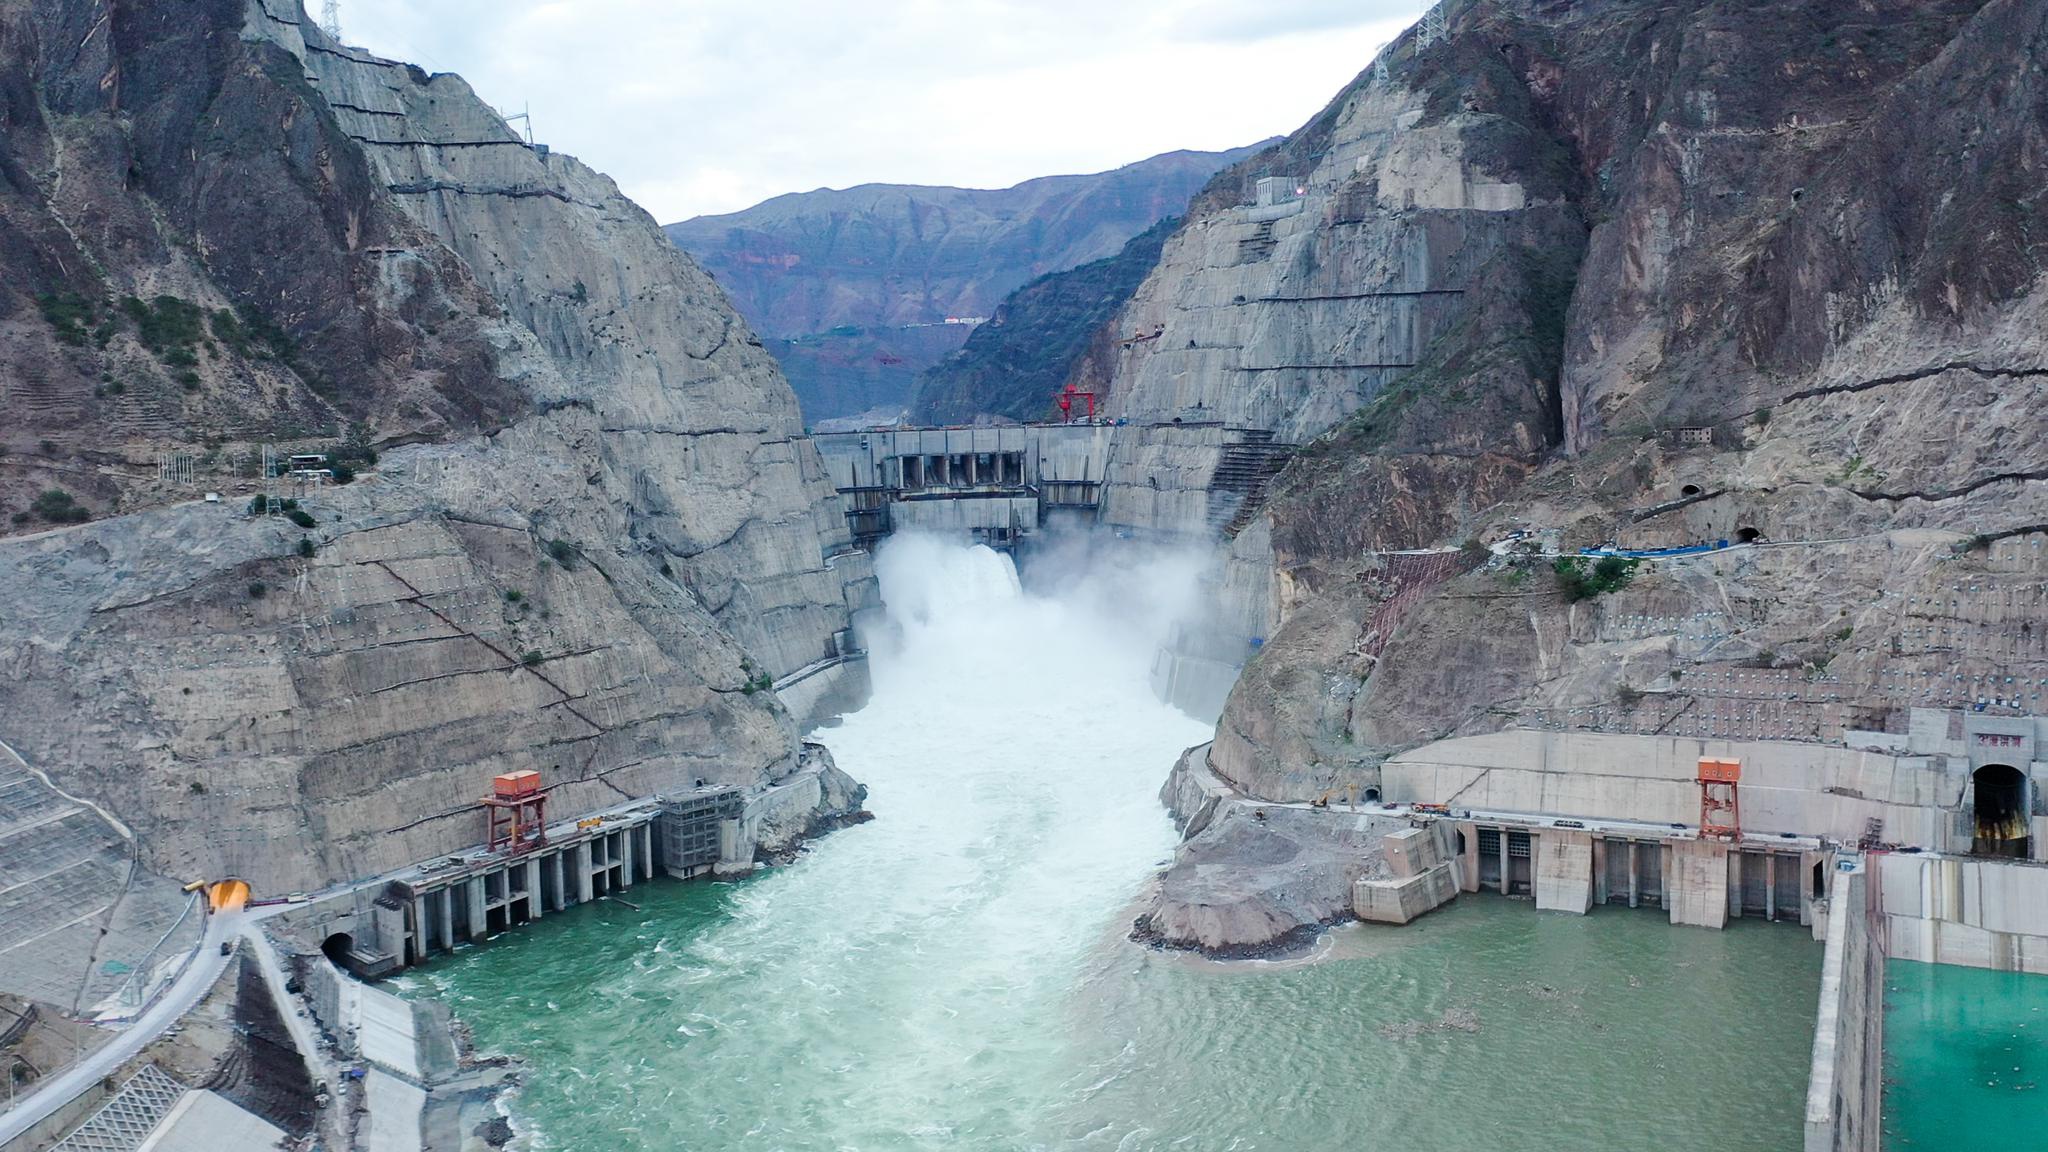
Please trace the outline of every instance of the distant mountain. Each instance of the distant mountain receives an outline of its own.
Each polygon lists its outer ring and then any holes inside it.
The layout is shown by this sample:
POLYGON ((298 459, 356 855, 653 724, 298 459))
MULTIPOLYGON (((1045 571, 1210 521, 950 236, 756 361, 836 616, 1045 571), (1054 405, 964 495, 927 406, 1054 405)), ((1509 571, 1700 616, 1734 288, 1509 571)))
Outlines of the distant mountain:
POLYGON ((1213 174, 1266 146, 1261 144, 1225 152, 1176 151, 1097 174, 1044 177, 999 190, 880 184, 779 196, 738 213, 700 217, 666 226, 667 235, 716 277, 742 313, 782 357, 810 422, 908 401, 916 376, 962 343, 972 329, 957 324, 933 333, 916 327, 955 317, 987 317, 1008 294, 1039 276, 1115 255, 1127 241, 1162 218, 1179 214, 1213 174))
POLYGON ((962 347, 924 373, 913 396, 912 418, 920 423, 964 423, 984 415, 1030 420, 1049 416, 1056 392, 1159 259, 1163 245, 1180 220, 1169 216, 1128 241, 1116 255, 1046 275, 1020 288, 998 307, 990 322, 977 328, 962 347))

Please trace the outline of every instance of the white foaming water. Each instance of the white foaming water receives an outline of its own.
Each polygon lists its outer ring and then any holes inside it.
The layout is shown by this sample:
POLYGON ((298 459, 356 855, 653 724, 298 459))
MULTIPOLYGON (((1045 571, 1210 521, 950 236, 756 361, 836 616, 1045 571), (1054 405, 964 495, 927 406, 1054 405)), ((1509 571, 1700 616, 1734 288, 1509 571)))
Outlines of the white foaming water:
POLYGON ((1028 594, 1005 559, 987 551, 904 537, 877 556, 893 622, 874 638, 874 700, 821 738, 870 792, 875 821, 824 837, 797 863, 743 884, 657 884, 633 893, 642 910, 591 904, 422 970, 484 1043, 528 1058, 528 1083, 512 1109, 539 1149, 614 1150, 1148 1152, 1230 1148, 1272 1150, 1650 1147, 1750 1152, 1794 1143, 1818 960, 1802 932, 1772 930, 1680 935, 1656 916, 1542 917, 1504 903, 1462 900, 1351 961, 1258 970, 1209 968, 1154 954, 1123 939, 1134 899, 1175 842, 1156 792, 1175 755, 1209 730, 1155 701, 1146 685, 1152 642, 1191 586, 1189 567, 1169 560, 1035 566, 1028 594), (1723 1042, 1699 1039, 1700 1019, 1743 1021, 1723 1042), (1484 1020, 1484 1036, 1438 1027, 1452 1010, 1484 1020), (1642 1100, 1657 1099, 1673 1123, 1651 1128, 1642 1100))
MULTIPOLYGON (((1178 752, 1208 737, 1207 728, 1155 700, 1147 682, 1159 596, 1130 582, 1135 574, 1168 588, 1163 565, 1119 577, 1072 573, 1057 599, 1025 593, 1009 560, 987 549, 901 536, 876 557, 890 620, 871 638, 874 697, 864 709, 818 735, 846 771, 869 786, 874 821, 825 837, 796 865, 719 893, 719 915, 661 924, 661 938, 623 965, 590 955, 536 978, 545 984, 601 979, 603 996, 581 997, 577 1030, 516 1021, 536 1059, 577 1069, 612 1064, 603 1077, 555 1076, 526 1102, 542 1147, 580 1147, 595 1131, 615 1134, 619 1148, 847 1148, 991 1147, 1044 1128, 1082 1060, 1071 1047, 1072 1007, 1093 955, 1119 945, 1131 903, 1175 841, 1156 791, 1178 752), (619 1043, 646 1054, 618 1068, 619 1043)), ((463 1015, 490 1020, 492 1012, 460 974, 446 984, 463 1015)))

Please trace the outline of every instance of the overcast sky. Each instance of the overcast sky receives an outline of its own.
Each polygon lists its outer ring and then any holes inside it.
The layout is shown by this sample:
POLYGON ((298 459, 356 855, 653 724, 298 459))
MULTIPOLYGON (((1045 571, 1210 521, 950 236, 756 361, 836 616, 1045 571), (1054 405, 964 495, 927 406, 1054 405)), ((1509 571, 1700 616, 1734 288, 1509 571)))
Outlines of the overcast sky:
POLYGON ((509 113, 529 106, 537 139, 604 170, 661 222, 739 209, 780 193, 877 182, 1003 187, 1034 176, 1102 170, 1176 148, 1221 149, 1292 131, 1316 112, 1423 8, 1411 0, 422 0, 341 0, 344 39, 382 55, 465 76, 482 98, 509 113))

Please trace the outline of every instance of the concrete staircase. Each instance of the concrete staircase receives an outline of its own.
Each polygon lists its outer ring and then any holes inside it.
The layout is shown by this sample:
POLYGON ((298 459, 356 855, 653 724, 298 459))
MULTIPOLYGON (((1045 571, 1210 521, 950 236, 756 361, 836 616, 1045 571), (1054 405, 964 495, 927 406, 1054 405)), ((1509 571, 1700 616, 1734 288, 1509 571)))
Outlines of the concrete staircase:
POLYGON ((1275 222, 1271 220, 1261 221, 1253 234, 1240 240, 1237 255, 1237 264, 1245 264, 1259 262, 1269 258, 1277 246, 1277 240, 1274 235, 1275 229, 1275 222))
POLYGON ((1246 429, 1241 440, 1226 447, 1222 459, 1210 481, 1208 529, 1230 539, 1247 526, 1263 506, 1271 480, 1284 466, 1294 449, 1291 445, 1274 443, 1271 430, 1246 429))

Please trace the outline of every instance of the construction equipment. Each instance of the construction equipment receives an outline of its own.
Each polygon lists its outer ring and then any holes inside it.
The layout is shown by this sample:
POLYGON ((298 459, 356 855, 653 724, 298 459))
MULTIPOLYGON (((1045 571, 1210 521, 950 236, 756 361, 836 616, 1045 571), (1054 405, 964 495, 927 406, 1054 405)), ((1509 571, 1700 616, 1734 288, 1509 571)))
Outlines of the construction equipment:
POLYGON ((1698 762, 1697 780, 1701 790, 1701 810, 1699 834, 1702 839, 1739 840, 1740 826, 1738 786, 1741 774, 1740 759, 1711 758, 1703 757, 1698 762), (1725 812, 1725 823, 1721 818, 1725 812))
POLYGON ((1359 785, 1355 782, 1343 785, 1333 786, 1326 790, 1311 803, 1311 807, 1318 808, 1328 808, 1333 797, 1341 791, 1346 795, 1346 807, 1356 807, 1359 785))
POLYGON ((493 782, 493 794, 481 800, 487 815, 486 851, 491 853, 520 854, 546 845, 545 794, 537 771, 521 770, 497 775, 493 782))
POLYGON ((1086 421, 1094 422, 1096 412, 1095 407, 1096 393, 1089 391, 1077 391, 1070 382, 1063 391, 1058 394, 1058 406, 1062 414, 1063 422, 1073 422, 1072 407, 1075 399, 1086 399, 1086 421))

